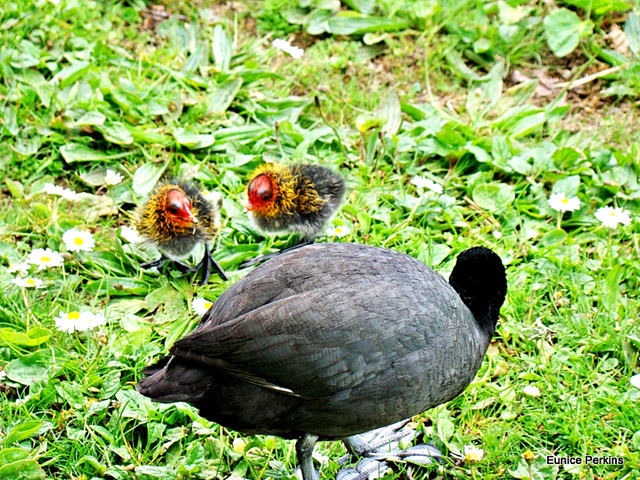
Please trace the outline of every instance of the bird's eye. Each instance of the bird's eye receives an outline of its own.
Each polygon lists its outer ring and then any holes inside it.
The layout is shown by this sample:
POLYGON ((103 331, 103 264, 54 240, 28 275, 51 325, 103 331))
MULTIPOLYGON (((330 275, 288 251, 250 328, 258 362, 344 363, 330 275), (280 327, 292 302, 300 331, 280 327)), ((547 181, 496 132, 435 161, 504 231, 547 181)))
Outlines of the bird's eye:
POLYGON ((269 194, 265 194, 261 197, 264 202, 268 201, 272 198, 272 194, 268 193, 269 194))
POLYGON ((168 212, 175 215, 176 214, 178 214, 178 208, 174 206, 168 206, 167 209, 168 212))

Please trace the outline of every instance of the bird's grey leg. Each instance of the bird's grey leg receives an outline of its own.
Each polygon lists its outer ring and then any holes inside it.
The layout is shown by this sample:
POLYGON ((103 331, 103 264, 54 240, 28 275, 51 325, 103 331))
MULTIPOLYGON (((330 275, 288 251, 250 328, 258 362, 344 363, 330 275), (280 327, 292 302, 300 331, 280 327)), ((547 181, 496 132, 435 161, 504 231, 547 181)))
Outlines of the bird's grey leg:
POLYGON ((290 247, 274 252, 250 259, 245 260, 240 264, 239 268, 244 268, 258 264, 282 254, 305 246, 310 245, 315 242, 311 241, 304 240, 299 243, 290 247))
POLYGON ((298 463, 302 473, 303 480, 316 480, 320 477, 313 465, 313 449, 319 437, 312 434, 306 433, 296 441, 296 451, 298 463))
POLYGON ((140 264, 140 268, 147 269, 155 267, 159 267, 163 266, 166 262, 171 260, 163 255, 157 260, 146 263, 140 264))

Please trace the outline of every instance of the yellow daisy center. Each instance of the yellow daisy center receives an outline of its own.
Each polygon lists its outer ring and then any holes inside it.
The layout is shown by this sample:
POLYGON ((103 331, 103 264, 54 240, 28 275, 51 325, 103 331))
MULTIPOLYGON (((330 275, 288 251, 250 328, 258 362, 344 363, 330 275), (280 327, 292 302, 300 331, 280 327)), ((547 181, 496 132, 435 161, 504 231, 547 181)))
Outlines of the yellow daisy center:
POLYGON ((78 237, 77 236, 74 240, 74 243, 77 245, 82 245, 84 244, 84 240, 82 238, 78 237))
POLYGON ((24 282, 30 285, 35 285, 35 281, 34 280, 29 278, 24 282))
POLYGON ((204 306, 207 310, 210 309, 213 304, 212 302, 208 302, 208 301, 204 303, 204 306))
POLYGON ((46 257, 41 257, 41 261, 44 262, 50 262, 51 258, 50 260, 50 257, 48 257, 44 256, 46 257))
POLYGON ((562 203, 567 204, 569 200, 566 198, 565 198, 561 200, 562 203))
POLYGON ((67 316, 69 320, 78 320, 80 317, 80 313, 78 312, 72 311, 74 312, 69 312, 69 314, 67 316))
POLYGON ((615 217, 616 215, 616 213, 615 212, 611 212, 610 215, 611 217, 615 217))

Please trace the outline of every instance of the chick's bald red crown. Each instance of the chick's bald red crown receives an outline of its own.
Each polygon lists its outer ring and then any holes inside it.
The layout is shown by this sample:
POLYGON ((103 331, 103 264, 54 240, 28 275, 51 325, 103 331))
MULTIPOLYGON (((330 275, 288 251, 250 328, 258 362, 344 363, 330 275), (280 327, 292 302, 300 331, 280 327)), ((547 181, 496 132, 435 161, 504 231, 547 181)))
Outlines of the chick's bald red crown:
POLYGON ((166 195, 166 211, 167 215, 170 219, 179 223, 198 223, 198 220, 192 211, 192 205, 190 200, 182 190, 175 188, 168 191, 166 195))
POLYGON ((253 210, 260 209, 269 206, 275 201, 276 193, 274 190, 274 184, 271 178, 265 174, 260 174, 251 181, 248 187, 248 201, 247 210, 253 210))

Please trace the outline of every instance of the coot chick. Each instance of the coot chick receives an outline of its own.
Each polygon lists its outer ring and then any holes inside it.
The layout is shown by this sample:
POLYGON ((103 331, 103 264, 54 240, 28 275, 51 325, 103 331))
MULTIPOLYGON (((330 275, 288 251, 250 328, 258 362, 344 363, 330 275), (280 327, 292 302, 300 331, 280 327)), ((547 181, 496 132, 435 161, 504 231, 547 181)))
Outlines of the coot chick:
POLYGON ((248 202, 247 207, 250 217, 258 229, 266 233, 298 232, 303 234, 302 241, 293 247, 245 261, 240 267, 251 266, 290 250, 312 243, 341 204, 345 193, 344 178, 326 167, 310 164, 298 164, 288 165, 267 163, 259 167, 253 173, 247 189, 248 202))
POLYGON ((191 401, 205 418, 245 434, 269 434, 297 440, 296 448, 304 479, 310 480, 315 476, 311 454, 317 439, 341 439, 402 420, 455 398, 469 385, 478 370, 494 332, 507 288, 505 270, 499 257, 490 250, 479 246, 460 253, 448 284, 440 275, 410 256, 387 249, 354 244, 330 243, 310 245, 282 254, 260 266, 221 295, 192 333, 173 344, 170 355, 145 371, 148 376, 139 382, 136 389, 143 395, 161 402, 191 401))
POLYGON ((218 209, 209 203, 195 185, 182 181, 172 180, 156 186, 146 203, 139 208, 136 223, 137 230, 144 238, 159 249, 163 254, 160 259, 140 265, 144 268, 158 267, 171 260, 178 269, 184 273, 203 270, 202 286, 208 282, 212 267, 223 280, 227 280, 225 273, 212 256, 208 245, 218 234, 220 230, 218 209), (205 253, 201 262, 194 267, 190 267, 178 260, 189 255, 199 242, 204 242, 205 253))

